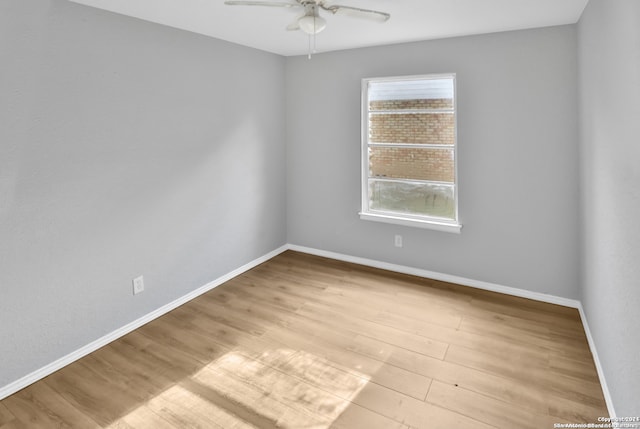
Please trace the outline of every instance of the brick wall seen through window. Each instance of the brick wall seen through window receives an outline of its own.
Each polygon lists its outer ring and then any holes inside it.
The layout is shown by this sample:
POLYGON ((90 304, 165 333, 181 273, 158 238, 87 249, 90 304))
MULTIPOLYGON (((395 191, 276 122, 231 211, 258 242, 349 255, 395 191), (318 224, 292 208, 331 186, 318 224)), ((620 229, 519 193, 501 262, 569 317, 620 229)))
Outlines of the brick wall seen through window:
POLYGON ((399 216, 407 216, 411 220, 457 223, 456 166, 455 162, 456 142, 455 80, 454 75, 440 76, 432 77, 366 79, 363 83, 363 168, 363 213, 399 216))

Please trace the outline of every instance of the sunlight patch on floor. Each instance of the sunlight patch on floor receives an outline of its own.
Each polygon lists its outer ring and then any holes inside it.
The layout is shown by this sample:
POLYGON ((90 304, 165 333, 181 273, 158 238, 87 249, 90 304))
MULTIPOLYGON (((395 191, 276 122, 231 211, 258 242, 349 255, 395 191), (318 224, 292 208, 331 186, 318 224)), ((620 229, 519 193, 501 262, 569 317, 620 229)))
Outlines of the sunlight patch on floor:
POLYGON ((157 395, 113 424, 109 428, 135 427, 173 428, 178 427, 205 427, 230 429, 267 428, 326 429, 339 417, 368 382, 369 378, 365 375, 339 369, 331 365, 324 359, 310 353, 285 349, 278 349, 265 352, 254 358, 237 351, 228 352, 193 375, 157 395))

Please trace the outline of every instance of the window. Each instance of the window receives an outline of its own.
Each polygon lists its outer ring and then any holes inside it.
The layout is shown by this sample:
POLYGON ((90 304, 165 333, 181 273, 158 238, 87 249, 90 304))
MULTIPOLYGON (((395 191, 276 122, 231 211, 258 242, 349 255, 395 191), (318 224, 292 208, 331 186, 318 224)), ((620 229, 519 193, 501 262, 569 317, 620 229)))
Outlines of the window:
POLYGON ((362 141, 362 209, 359 216, 364 219, 457 232, 461 229, 458 219, 458 209, 456 175, 456 133, 455 74, 365 79, 362 84, 362 118, 363 124, 362 141))

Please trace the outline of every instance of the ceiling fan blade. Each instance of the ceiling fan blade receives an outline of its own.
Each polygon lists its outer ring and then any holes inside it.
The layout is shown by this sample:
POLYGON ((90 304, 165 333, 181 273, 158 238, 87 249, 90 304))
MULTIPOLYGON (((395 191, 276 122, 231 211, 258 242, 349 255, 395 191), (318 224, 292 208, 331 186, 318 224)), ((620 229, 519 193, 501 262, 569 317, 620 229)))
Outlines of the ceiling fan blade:
POLYGON ((279 7, 297 7, 301 5, 297 3, 274 2, 268 1, 256 1, 234 0, 228 0, 223 3, 226 5, 233 5, 252 6, 256 6, 279 7))
POLYGON ((286 27, 286 30, 289 31, 295 31, 300 29, 299 23, 297 18, 296 21, 293 22, 286 27))
POLYGON ((390 14, 385 12, 354 7, 339 5, 324 5, 321 3, 320 5, 322 8, 331 12, 334 14, 338 14, 360 18, 369 19, 380 22, 385 22, 390 18, 390 14))

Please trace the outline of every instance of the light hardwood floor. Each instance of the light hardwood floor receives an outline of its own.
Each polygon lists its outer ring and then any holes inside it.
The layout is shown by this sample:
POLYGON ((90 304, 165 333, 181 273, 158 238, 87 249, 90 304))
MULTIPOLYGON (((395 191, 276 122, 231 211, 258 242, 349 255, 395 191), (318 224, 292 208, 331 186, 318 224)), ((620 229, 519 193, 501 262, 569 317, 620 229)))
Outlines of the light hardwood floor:
POLYGON ((67 427, 92 428, 361 428, 365 429, 418 428, 553 428, 554 423, 587 423, 608 415, 593 361, 577 310, 430 280, 393 273, 288 251, 131 333, 0 402, 0 429, 67 427))

